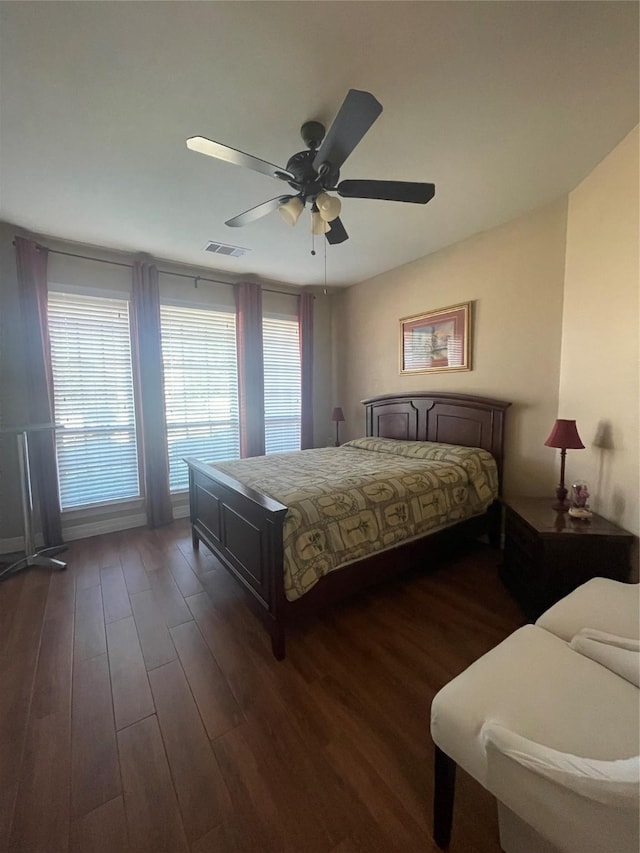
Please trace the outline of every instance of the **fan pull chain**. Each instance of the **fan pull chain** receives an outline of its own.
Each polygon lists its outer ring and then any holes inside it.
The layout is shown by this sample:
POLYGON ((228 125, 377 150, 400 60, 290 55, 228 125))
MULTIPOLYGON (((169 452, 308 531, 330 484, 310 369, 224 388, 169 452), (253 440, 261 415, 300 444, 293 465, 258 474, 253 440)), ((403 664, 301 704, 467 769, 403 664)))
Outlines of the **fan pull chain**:
POLYGON ((323 292, 325 296, 327 293, 327 241, 325 236, 324 243, 324 288, 323 292))

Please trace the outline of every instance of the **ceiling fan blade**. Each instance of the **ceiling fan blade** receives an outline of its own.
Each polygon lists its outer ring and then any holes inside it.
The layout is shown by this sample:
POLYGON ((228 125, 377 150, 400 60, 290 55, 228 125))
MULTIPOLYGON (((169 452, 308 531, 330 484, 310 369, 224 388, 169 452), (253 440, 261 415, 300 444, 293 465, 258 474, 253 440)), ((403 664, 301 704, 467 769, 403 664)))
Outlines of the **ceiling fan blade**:
POLYGON ((294 176, 285 169, 215 141, 199 136, 195 136, 186 140, 186 145, 190 150, 259 172, 275 178, 287 181, 294 180, 294 176))
POLYGON ((325 235, 329 244, 339 244, 349 239, 348 235, 339 217, 330 222, 330 229, 325 235))
POLYGON ((360 198, 386 200, 424 204, 430 201, 435 195, 435 185, 431 183, 367 180, 344 180, 336 188, 340 196, 350 198, 360 198))
POLYGON ((313 168, 318 172, 323 163, 329 163, 333 170, 339 169, 378 117, 382 111, 382 107, 372 94, 367 92, 350 89, 334 121, 326 135, 317 153, 313 163, 313 168))
POLYGON ((276 210, 283 204, 295 196, 290 195, 285 195, 274 198, 248 210, 240 214, 225 222, 226 225, 232 227, 240 227, 248 224, 276 210))

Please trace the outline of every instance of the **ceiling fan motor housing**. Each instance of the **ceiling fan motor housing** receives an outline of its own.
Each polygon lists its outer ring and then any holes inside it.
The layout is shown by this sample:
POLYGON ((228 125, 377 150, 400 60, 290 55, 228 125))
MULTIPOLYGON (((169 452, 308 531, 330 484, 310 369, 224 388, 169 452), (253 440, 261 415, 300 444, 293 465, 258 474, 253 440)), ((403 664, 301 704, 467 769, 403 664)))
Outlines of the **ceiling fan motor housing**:
POLYGON ((325 190, 334 188, 339 180, 339 170, 331 168, 330 163, 328 170, 321 175, 312 167, 316 154, 314 149, 295 153, 287 162, 286 169, 293 175, 295 180, 289 182, 290 186, 299 191, 305 199, 313 198, 325 190))
POLYGON ((335 187, 339 179, 339 169, 333 169, 329 163, 322 163, 323 167, 320 172, 316 171, 313 166, 316 153, 324 138, 326 131, 324 125, 317 121, 308 121, 303 124, 300 132, 302 138, 309 150, 296 153, 288 161, 286 169, 294 176, 294 181, 289 181, 290 185, 301 193, 305 201, 309 199, 313 201, 318 194, 324 191, 335 187))
POLYGON ((311 150, 315 150, 319 147, 323 140, 326 132, 323 124, 317 121, 308 121, 303 124, 301 128, 301 136, 306 146, 311 150))

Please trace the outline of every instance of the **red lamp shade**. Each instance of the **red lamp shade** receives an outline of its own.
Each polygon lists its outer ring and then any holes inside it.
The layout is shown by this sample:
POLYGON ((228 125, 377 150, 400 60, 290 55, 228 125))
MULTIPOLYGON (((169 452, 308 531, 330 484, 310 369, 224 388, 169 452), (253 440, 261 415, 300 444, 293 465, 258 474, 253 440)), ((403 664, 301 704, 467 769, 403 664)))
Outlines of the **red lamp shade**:
POLYGON ((335 407, 332 413, 331 420, 337 423, 340 422, 344 422, 345 420, 342 408, 340 407, 335 407))
POLYGON ((582 449, 585 447, 580 438, 577 429, 575 420, 557 419, 552 429, 551 433, 545 442, 546 446, 563 449, 582 449))
POLYGON ((584 446, 578 434, 575 420, 557 419, 551 432, 548 438, 545 442, 546 446, 561 449, 560 483, 556 491, 557 501, 552 507, 559 511, 565 511, 569 508, 566 502, 567 491, 564 484, 566 449, 583 449, 584 446))

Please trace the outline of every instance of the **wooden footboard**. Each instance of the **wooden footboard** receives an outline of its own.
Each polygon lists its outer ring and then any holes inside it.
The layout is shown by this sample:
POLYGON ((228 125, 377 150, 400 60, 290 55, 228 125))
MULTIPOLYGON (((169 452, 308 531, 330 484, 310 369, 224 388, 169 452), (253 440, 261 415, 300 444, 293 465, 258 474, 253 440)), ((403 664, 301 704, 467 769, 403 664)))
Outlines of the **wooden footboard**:
POLYGON ((283 565, 283 524, 287 510, 285 506, 263 494, 253 491, 232 478, 193 459, 188 459, 190 487, 190 515, 194 548, 202 540, 250 595, 259 614, 266 622, 271 635, 274 655, 280 659, 284 656, 284 629, 283 608, 285 603, 283 565))

